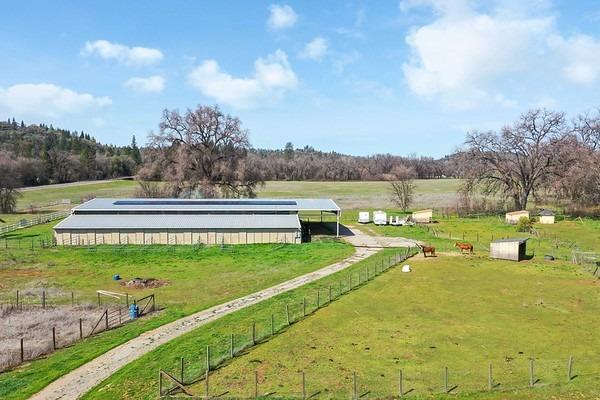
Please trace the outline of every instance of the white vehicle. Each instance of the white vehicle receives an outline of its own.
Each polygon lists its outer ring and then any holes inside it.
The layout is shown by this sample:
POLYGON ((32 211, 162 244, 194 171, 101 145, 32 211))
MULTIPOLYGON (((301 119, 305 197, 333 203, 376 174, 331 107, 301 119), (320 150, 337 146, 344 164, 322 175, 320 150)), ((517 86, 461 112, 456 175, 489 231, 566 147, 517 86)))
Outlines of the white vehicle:
POLYGON ((386 225, 387 223, 387 214, 383 211, 375 211, 373 214, 373 223, 377 225, 386 225))
POLYGON ((367 212, 359 212, 358 222, 363 224, 371 222, 370 221, 370 214, 367 210, 367 212))

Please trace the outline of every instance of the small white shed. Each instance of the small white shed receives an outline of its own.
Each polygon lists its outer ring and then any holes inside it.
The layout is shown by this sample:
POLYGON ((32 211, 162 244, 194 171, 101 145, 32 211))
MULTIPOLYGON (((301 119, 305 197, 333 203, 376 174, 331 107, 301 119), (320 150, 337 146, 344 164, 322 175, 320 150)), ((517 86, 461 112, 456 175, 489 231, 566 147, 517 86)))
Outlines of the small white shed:
POLYGON ((555 222, 555 215, 553 211, 552 210, 544 209, 539 214, 539 223, 542 224, 554 224, 555 222))
POLYGON ((359 212, 358 222, 363 224, 371 222, 370 221, 370 214, 368 211, 364 212, 360 211, 362 212, 359 212))
POLYGON ((425 210, 420 210, 412 212, 412 218, 414 222, 421 223, 430 223, 432 220, 433 214, 433 210, 431 209, 423 209, 425 210))
POLYGON ((518 223, 519 219, 524 217, 529 218, 530 216, 529 211, 525 210, 521 210, 519 211, 515 211, 506 213, 505 218, 506 223, 510 224, 514 224, 513 225, 518 223))
POLYGON ((373 223, 377 225, 386 225, 387 223, 387 216, 386 212, 382 211, 374 211, 373 216, 373 223))
POLYGON ((520 261, 526 258, 526 243, 529 238, 510 238, 508 239, 502 239, 496 240, 490 243, 490 256, 491 258, 520 261))

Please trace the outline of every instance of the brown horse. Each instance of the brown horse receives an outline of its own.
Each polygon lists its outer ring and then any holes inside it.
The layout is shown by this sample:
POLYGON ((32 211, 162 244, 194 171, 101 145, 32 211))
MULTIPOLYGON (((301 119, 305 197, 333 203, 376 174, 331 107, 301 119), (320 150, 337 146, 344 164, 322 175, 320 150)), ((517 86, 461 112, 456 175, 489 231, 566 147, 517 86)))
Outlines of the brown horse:
POLYGON ((473 249, 473 245, 470 243, 462 243, 456 242, 455 245, 455 247, 459 248, 461 252, 461 254, 465 252, 466 250, 469 254, 473 254, 474 253, 473 249))
POLYGON ((435 251, 436 251, 435 247, 431 246, 423 246, 419 245, 424 255, 424 257, 427 257, 428 252, 430 256, 436 257, 435 251))

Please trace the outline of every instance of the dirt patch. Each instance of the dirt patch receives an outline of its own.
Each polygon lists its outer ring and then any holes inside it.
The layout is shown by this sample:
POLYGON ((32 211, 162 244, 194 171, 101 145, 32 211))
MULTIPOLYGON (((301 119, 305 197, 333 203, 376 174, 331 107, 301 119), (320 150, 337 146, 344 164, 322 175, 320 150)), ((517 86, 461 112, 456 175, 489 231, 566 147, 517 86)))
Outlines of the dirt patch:
POLYGON ((154 288, 158 288, 170 284, 169 280, 163 280, 152 278, 141 278, 137 277, 130 280, 120 282, 120 285, 124 286, 128 288, 139 289, 154 288))

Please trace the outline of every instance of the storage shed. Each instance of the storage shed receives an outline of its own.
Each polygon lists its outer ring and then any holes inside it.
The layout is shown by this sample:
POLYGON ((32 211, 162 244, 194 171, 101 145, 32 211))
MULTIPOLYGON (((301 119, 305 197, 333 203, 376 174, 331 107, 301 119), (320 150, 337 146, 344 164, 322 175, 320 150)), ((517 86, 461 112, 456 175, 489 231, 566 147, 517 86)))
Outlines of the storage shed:
POLYGON ((525 210, 522 210, 518 211, 510 212, 506 213, 505 218, 506 223, 511 224, 517 224, 519 220, 519 219, 524 217, 529 218, 530 216, 529 211, 525 210))
POLYGON ((412 214, 412 218, 414 222, 419 223, 430 223, 432 220, 433 214, 433 210, 431 209, 426 209, 424 210, 414 211, 412 214))
POLYGON ((520 261, 526 258, 526 243, 529 238, 510 238, 508 239, 504 239, 496 240, 490 243, 490 256, 491 258, 520 261))
POLYGON ((96 198, 70 210, 72 214, 54 227, 56 243, 60 245, 133 244, 207 244, 300 243, 302 238, 301 214, 328 213, 335 215, 336 221, 336 234, 339 235, 340 208, 331 199, 100 199, 96 198))
POLYGON ((551 210, 545 209, 539 212, 539 223, 542 224, 554 224, 555 222, 555 215, 553 211, 551 210))

